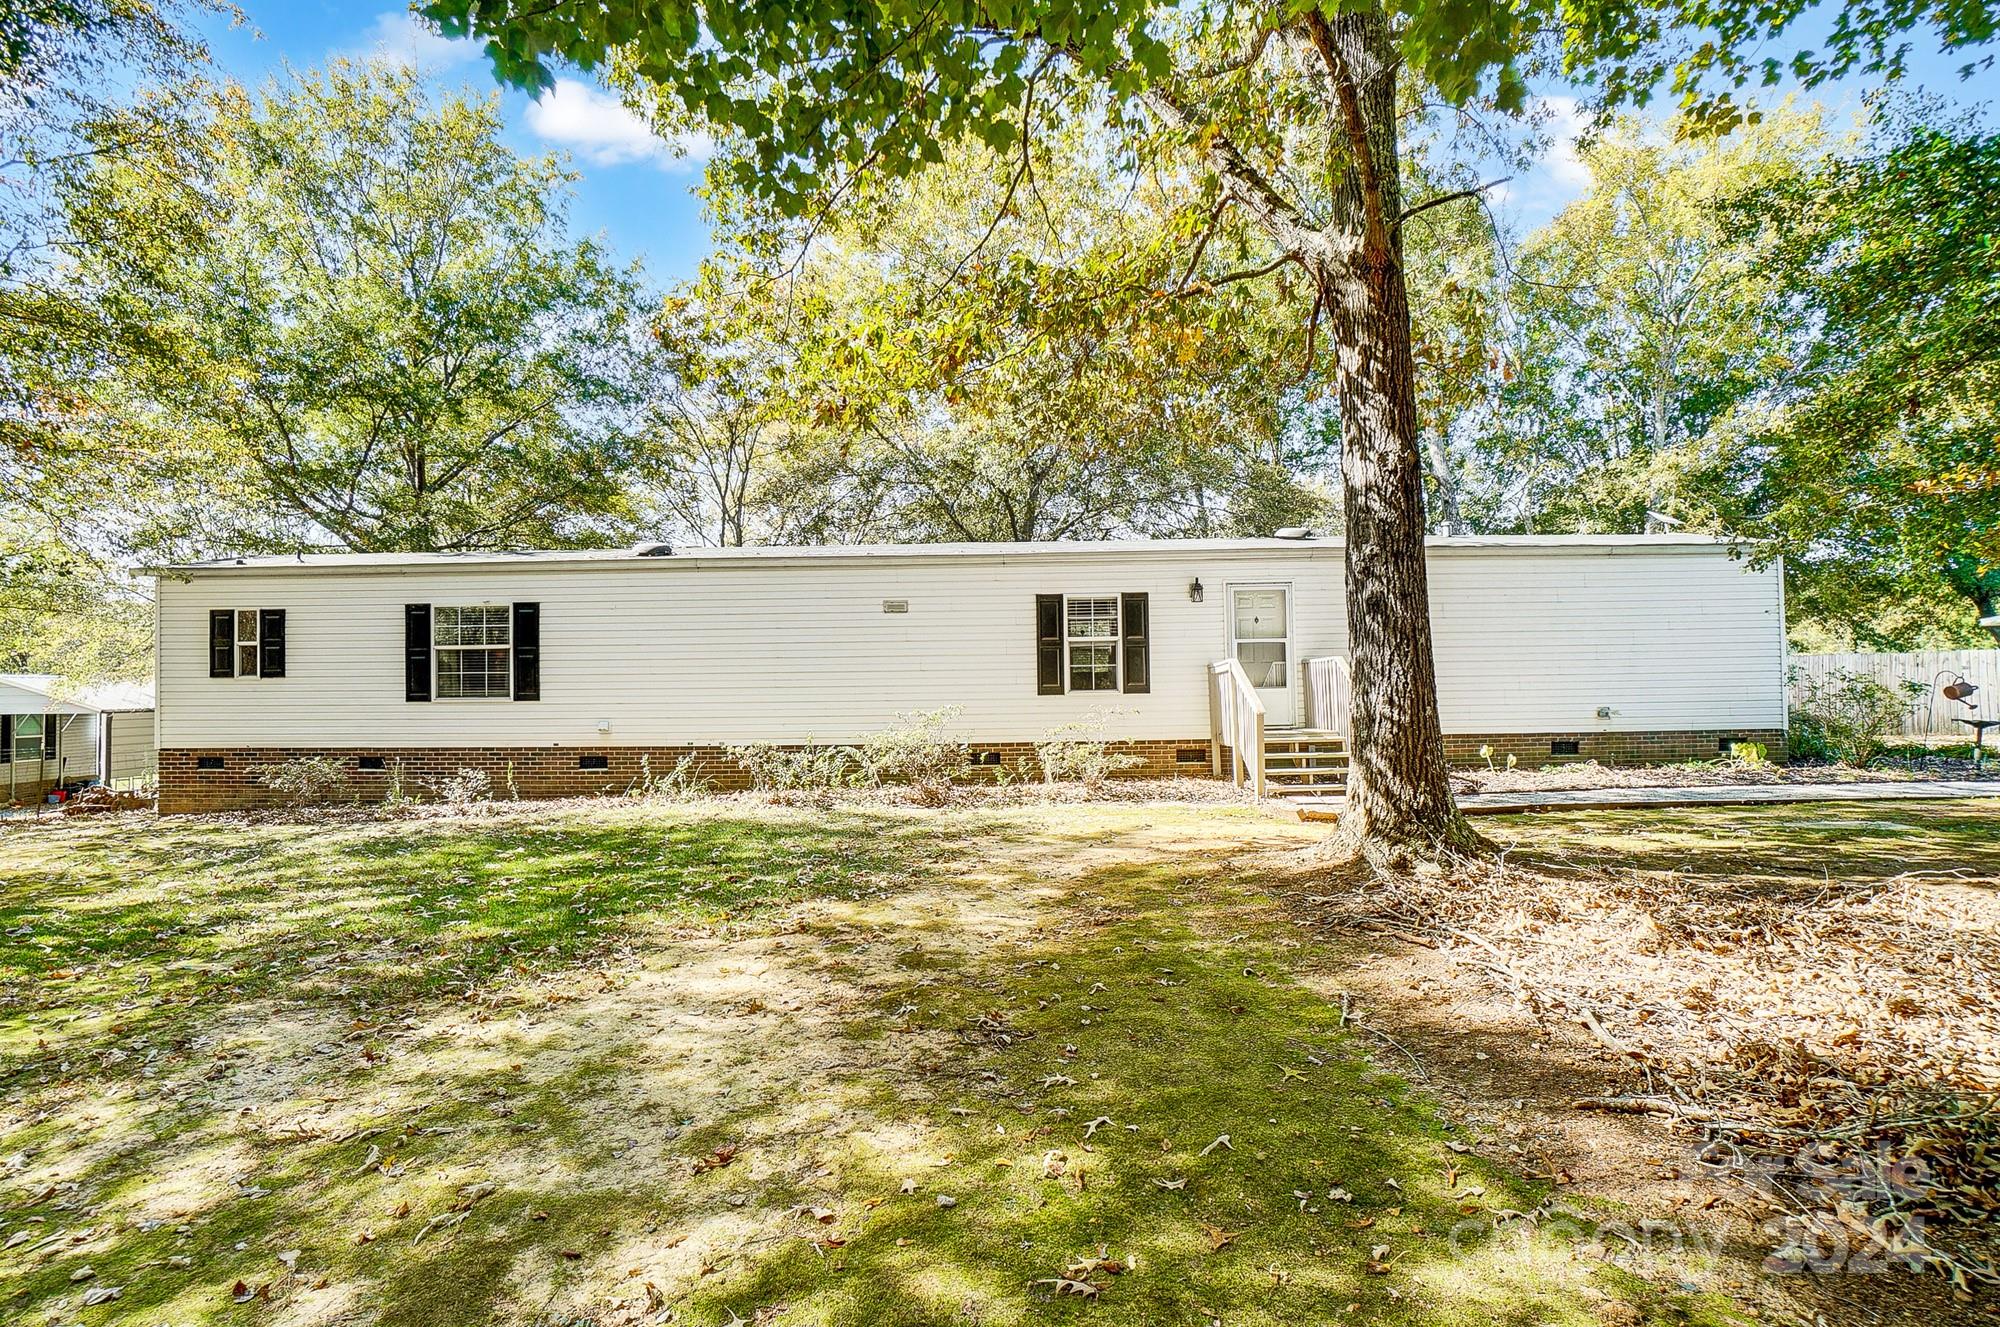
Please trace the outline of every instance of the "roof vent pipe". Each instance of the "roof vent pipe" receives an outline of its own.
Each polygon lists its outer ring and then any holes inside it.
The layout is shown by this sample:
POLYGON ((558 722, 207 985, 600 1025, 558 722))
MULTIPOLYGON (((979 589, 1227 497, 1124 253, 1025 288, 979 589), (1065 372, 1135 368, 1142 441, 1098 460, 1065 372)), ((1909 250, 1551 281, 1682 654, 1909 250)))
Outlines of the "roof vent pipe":
POLYGON ((1293 526, 1281 528, 1275 531, 1273 538, 1287 540, 1303 540, 1312 538, 1314 532, 1308 527, 1293 526))
POLYGON ((671 556, 673 550, 671 544, 656 542, 643 541, 633 545, 630 551, 633 556, 640 557, 662 557, 671 556))

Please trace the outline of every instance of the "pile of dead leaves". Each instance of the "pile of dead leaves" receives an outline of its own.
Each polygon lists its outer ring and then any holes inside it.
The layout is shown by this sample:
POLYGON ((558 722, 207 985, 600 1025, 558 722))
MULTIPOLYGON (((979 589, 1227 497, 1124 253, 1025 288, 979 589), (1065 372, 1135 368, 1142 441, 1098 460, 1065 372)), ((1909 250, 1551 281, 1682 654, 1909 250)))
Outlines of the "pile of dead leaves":
POLYGON ((1539 1025, 1582 1028, 1632 1075, 1629 1095, 1578 1101, 1578 1107, 1651 1113, 1700 1136, 1703 1167, 1748 1187, 1766 1209, 1799 1235, 1783 1253, 1808 1263, 1838 1253, 1936 1270, 1961 1285, 2000 1282, 2000 880, 1931 871, 1851 884, 1751 876, 1722 880, 1662 872, 1480 862, 1394 874, 1350 871, 1314 882, 1298 899, 1317 921, 1433 946, 1502 985, 1539 1025))
POLYGON ((1808 764, 1786 765, 1729 758, 1664 765, 1605 765, 1587 760, 1529 768, 1525 766, 1453 769, 1451 777, 1455 792, 1470 793, 1573 791, 1644 787, 1755 786, 1793 784, 1906 782, 1914 778, 1970 778, 1970 762, 1926 765, 1889 761, 1866 767, 1841 764, 1808 764))

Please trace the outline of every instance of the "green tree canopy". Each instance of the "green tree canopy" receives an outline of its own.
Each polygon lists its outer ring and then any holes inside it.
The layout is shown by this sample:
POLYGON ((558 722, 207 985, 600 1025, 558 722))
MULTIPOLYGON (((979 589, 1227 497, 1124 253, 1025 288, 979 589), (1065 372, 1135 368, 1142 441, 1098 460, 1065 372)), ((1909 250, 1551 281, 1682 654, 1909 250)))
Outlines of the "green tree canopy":
MULTIPOLYGON (((1212 291, 1179 253, 1184 227, 1205 225, 1214 209, 1188 182, 1134 176, 1083 133, 1041 134, 1012 174, 979 145, 955 146, 936 170, 886 187, 819 227, 813 246, 778 245, 779 260, 762 241, 774 220, 753 200, 715 190, 723 249, 668 305, 681 382, 705 388, 674 395, 681 432, 697 414, 711 426, 693 440, 711 506, 728 490, 767 494, 774 509, 760 525, 765 537, 798 538, 834 530, 876 538, 974 540, 1248 532, 1329 519, 1327 496, 1309 477, 1330 463, 1324 382, 1310 374, 1311 350, 1299 315, 1307 287, 1295 278, 1212 291), (823 484, 815 529, 787 528, 792 504, 778 499, 805 479, 823 484), (744 487, 751 448, 767 474, 744 487), (752 413, 752 397, 780 405, 752 413)), ((1242 253, 1252 236, 1216 233, 1209 242, 1220 256, 1242 253)))
POLYGON ((91 463, 113 459, 96 452, 83 425, 91 413, 79 385, 98 365, 85 330, 90 320, 74 299, 64 255, 75 243, 61 205, 60 186, 96 161, 143 153, 187 131, 179 106, 165 100, 123 110, 118 135, 89 133, 117 112, 131 82, 182 83, 206 68, 207 50, 184 23, 190 14, 220 6, 139 0, 37 0, 0 6, 0 326, 0 669, 69 673, 82 678, 143 673, 150 648, 147 602, 114 567, 116 550, 104 530, 104 478, 82 474, 91 463))
MULTIPOLYGON (((623 481, 635 459, 628 429, 639 295, 635 274, 616 269, 596 242, 568 237, 563 207, 569 177, 551 160, 523 160, 501 144, 497 102, 431 96, 412 72, 385 64, 336 62, 326 72, 289 77, 254 97, 228 87, 209 96, 198 137, 106 160, 69 190, 75 280, 90 300, 109 370, 94 386, 110 422, 151 432, 171 500, 145 540, 169 546, 244 548, 453 549, 598 540, 627 514, 623 481)), ((118 134, 116 118, 95 132, 118 134)))
MULTIPOLYGON (((1339 391, 1354 727, 1344 841, 1371 854, 1477 842, 1453 806, 1445 771, 1428 613, 1414 355, 1402 242, 1403 223, 1433 198, 1405 207, 1399 158, 1404 118, 1423 109, 1407 92, 1421 88, 1450 107, 1524 108, 1532 59, 1557 50, 1568 74, 1604 88, 1608 100, 1641 100, 1670 82, 1698 120, 1726 124, 1737 112, 1733 90, 1786 72, 1767 52, 1810 7, 1798 0, 1774 4, 1517 0, 1510 4, 1310 5, 1161 4, 1124 0, 1088 8, 1063 0, 984 4, 849 0, 745 9, 729 4, 619 0, 581 5, 503 0, 434 0, 423 9, 449 33, 481 36, 500 76, 531 88, 550 85, 554 59, 611 67, 630 95, 665 124, 694 117, 737 135, 746 149, 730 163, 730 183, 793 214, 818 216, 876 180, 922 173, 957 142, 974 138, 1013 163, 1041 124, 1099 111, 1113 147, 1162 171, 1187 173, 1261 235, 1278 267, 1298 268, 1312 285, 1307 326, 1326 320, 1330 376, 1339 391)), ((1953 47, 1990 38, 1995 14, 1985 2, 1932 9, 1898 2, 1847 6, 1820 48, 1795 51, 1790 71, 1807 83, 1860 67, 1895 73, 1904 29, 1930 25, 1953 47)))
POLYGON ((1492 386, 1494 407, 1461 441, 1479 455, 1490 487, 1475 500, 1485 529, 1533 532, 1639 532, 1654 510, 1693 528, 1719 533, 1727 523, 1747 464, 1729 422, 1790 372, 1808 328, 1771 260, 1771 242, 1731 226, 1729 208, 1795 182, 1816 170, 1830 147, 1819 111, 1787 108, 1726 135, 1695 139, 1679 124, 1656 128, 1630 116, 1614 121, 1579 150, 1591 182, 1584 194, 1520 244, 1502 293, 1503 352, 1492 386))
POLYGON ((2000 135, 1904 119, 1883 125, 1885 142, 1760 197, 1749 210, 1750 223, 1774 242, 1776 277, 1794 292, 1817 332, 1800 371, 1779 396, 1758 441, 1769 450, 1752 503, 1755 527, 1787 556, 1801 607, 1870 635, 1870 605, 1886 595, 1930 600, 1941 587, 1958 598, 1960 631, 1969 633, 1976 617, 2000 615, 2000 226, 1993 209, 2000 192, 2000 135))

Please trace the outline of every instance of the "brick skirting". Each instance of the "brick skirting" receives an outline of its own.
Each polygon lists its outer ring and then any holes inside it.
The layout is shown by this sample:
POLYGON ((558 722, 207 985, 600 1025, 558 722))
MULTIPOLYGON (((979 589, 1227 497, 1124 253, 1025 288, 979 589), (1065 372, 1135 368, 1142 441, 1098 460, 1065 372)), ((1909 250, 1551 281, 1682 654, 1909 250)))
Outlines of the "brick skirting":
POLYGON ((25 806, 42 801, 50 791, 58 786, 61 781, 57 776, 29 778, 20 778, 9 791, 5 765, 0 765, 0 805, 6 805, 10 799, 25 806))
MULTIPOLYGON (((265 808, 284 805, 287 799, 258 781, 257 768, 310 756, 336 759, 347 769, 347 786, 329 801, 377 801, 384 797, 396 779, 411 796, 432 797, 432 786, 469 768, 485 771, 495 797, 538 799, 622 792, 644 778, 643 758, 655 778, 668 774, 685 757, 694 757, 696 775, 718 791, 748 788, 748 774, 717 745, 640 747, 309 748, 162 749, 159 753, 159 812, 170 814, 265 808), (359 767, 362 758, 379 758, 385 768, 367 771, 359 767), (202 761, 219 761, 220 768, 200 768, 202 761), (601 768, 581 767, 600 758, 601 768)), ((1208 738, 1112 743, 1115 750, 1140 757, 1141 763, 1123 772, 1124 777, 1208 776, 1210 770, 1208 738)), ((1017 768, 1034 760, 1034 741, 969 743, 977 763, 1017 768)))
POLYGON ((1594 760, 1606 764, 1652 764, 1716 758, 1727 753, 1728 743, 1744 741, 1764 744, 1772 761, 1785 758, 1785 732, 1780 729, 1717 729, 1635 732, 1609 731, 1519 734, 1445 734, 1446 756, 1454 764, 1484 765, 1479 748, 1490 745, 1494 764, 1503 766, 1509 753, 1516 757, 1521 767, 1533 769, 1546 765, 1594 760), (1575 751, 1557 752, 1554 747, 1565 742, 1576 743, 1575 751))
MULTIPOLYGON (((410 795, 430 797, 432 786, 471 767, 486 772, 495 795, 537 799, 621 792, 643 778, 642 757, 655 777, 666 775, 684 757, 693 756, 697 775, 718 790, 743 789, 749 782, 745 771, 717 745, 644 747, 312 748, 163 749, 159 753, 159 811, 167 814, 279 807, 286 799, 257 780, 256 767, 312 756, 338 759, 348 771, 348 785, 335 800, 380 801, 397 778, 410 795), (362 758, 380 758, 384 770, 359 769, 362 758), (583 761, 602 758, 603 768, 581 768, 583 761), (200 769, 203 760, 220 761, 220 768, 200 769)), ((1491 746, 1496 765, 1512 753, 1524 768, 1592 759, 1609 764, 1640 764, 1716 758, 1731 740, 1765 743, 1772 759, 1783 759, 1783 730, 1708 730, 1510 734, 1446 734, 1447 757, 1455 764, 1483 764, 1479 747, 1491 746), (1553 745, 1576 742, 1575 753, 1556 754, 1553 745)), ((1115 749, 1141 758, 1125 777, 1207 776, 1210 770, 1207 736, 1195 738, 1114 743, 1115 749)), ((1035 744, 1027 740, 969 744, 977 760, 1017 768, 1033 761, 1035 744)))

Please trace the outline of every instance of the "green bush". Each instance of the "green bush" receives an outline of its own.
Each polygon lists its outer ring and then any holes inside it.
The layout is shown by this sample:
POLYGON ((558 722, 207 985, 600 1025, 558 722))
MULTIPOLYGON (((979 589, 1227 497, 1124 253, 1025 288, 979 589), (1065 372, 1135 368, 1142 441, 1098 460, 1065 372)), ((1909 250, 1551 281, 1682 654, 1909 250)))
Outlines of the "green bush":
POLYGON ((1790 711, 1790 749, 1795 756, 1833 760, 1863 766, 1883 753, 1907 710, 1928 691, 1924 683, 1906 680, 1892 687, 1871 675, 1836 668, 1820 676, 1803 676, 1796 666, 1791 671, 1793 701, 1790 711))
POLYGON ((767 792, 821 794, 857 785, 863 775, 859 754, 853 747, 809 744, 802 747, 785 747, 768 741, 724 748, 726 755, 744 769, 754 790, 767 792))
POLYGON ((689 801, 705 796, 710 790, 709 781, 699 773, 699 762, 693 754, 682 755, 671 768, 663 773, 655 773, 651 765, 650 754, 641 754, 639 775, 628 785, 627 796, 665 801, 689 801))
POLYGON ((1093 792, 1116 773, 1145 763, 1139 756, 1114 751, 1110 742, 1103 737, 1110 716, 1099 713, 1056 727, 1036 747, 1037 759, 1047 783, 1077 782, 1093 792))
POLYGON ((865 737, 857 753, 862 780, 871 786, 902 785, 915 789, 920 801, 938 805, 949 799, 953 783, 964 778, 971 764, 966 744, 946 738, 945 731, 962 711, 962 707, 950 706, 930 711, 917 711, 897 716, 894 727, 865 737))
POLYGON ((288 806, 299 808, 335 800, 349 785, 345 762, 335 758, 308 756, 254 766, 248 771, 254 779, 284 796, 288 806))

